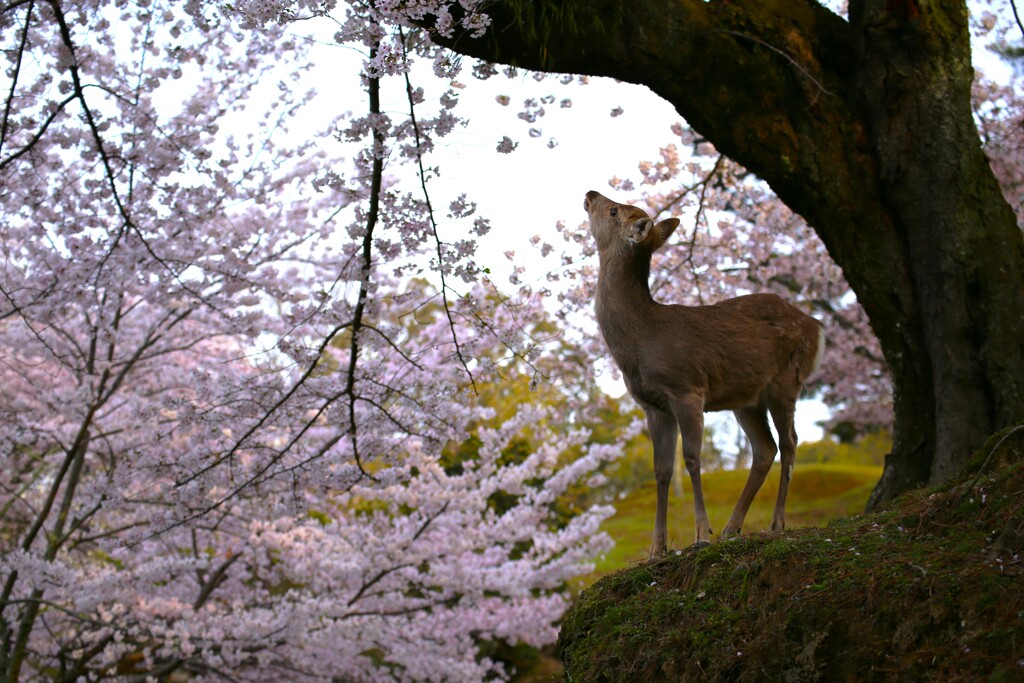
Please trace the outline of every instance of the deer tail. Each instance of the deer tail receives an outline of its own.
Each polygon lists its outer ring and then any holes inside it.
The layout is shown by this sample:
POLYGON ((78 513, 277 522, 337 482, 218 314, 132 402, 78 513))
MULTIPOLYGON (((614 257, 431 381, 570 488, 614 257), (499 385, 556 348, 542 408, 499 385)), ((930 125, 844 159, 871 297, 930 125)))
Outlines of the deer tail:
POLYGON ((805 376, 805 378, 815 373, 821 366, 826 345, 826 338, 823 326, 819 325, 819 332, 816 352, 810 370, 805 376))

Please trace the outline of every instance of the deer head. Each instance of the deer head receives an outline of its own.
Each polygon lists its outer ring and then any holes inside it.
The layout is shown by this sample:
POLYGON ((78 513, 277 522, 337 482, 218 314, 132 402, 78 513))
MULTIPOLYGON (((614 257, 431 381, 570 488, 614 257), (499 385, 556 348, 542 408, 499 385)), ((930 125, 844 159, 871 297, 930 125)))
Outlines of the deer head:
POLYGON ((650 255, 664 244, 679 225, 679 218, 669 218, 656 223, 641 209, 630 205, 616 203, 595 191, 589 191, 585 197, 584 207, 588 214, 591 233, 595 239, 600 253, 612 249, 625 250, 650 255))

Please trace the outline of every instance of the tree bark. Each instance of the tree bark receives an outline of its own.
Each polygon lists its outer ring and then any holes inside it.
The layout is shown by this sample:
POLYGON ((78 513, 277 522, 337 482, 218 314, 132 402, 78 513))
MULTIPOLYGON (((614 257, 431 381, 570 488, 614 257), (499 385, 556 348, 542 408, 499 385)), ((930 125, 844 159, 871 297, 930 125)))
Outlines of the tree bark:
POLYGON ((809 0, 584 0, 553 1, 499 0, 488 6, 492 27, 481 40, 462 34, 442 42, 461 54, 536 70, 607 76, 647 86, 673 104, 688 122, 719 149, 766 180, 781 199, 815 228, 862 303, 882 346, 894 380, 895 444, 869 505, 869 509, 910 488, 951 478, 987 435, 1024 417, 1024 240, 983 153, 969 104, 973 76, 966 5, 960 0, 851 0, 848 20, 809 0))

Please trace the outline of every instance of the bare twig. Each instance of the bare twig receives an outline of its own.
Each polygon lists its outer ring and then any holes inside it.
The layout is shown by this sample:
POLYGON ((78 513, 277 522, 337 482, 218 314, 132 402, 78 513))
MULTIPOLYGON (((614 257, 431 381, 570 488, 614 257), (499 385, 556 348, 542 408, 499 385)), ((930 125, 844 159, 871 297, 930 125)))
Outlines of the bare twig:
MULTIPOLYGON (((727 34, 753 42, 762 46, 783 57, 789 62, 808 80, 815 85, 819 93, 823 93, 827 95, 835 95, 825 88, 805 67, 784 51, 757 37, 735 31, 724 29, 709 30, 704 35, 717 34, 727 34)), ((813 98, 816 102, 817 97, 813 98)))
POLYGON ((1006 441, 1012 436, 1018 432, 1024 430, 1024 424, 1020 424, 1009 430, 992 448, 979 468, 976 475, 969 484, 962 489, 958 497, 958 500, 968 492, 972 490, 979 480, 986 469, 993 456, 1006 441))
POLYGON ((1016 23, 1021 32, 1022 36, 1024 36, 1024 25, 1019 14, 1016 4, 1016 0, 1010 0, 1010 4, 1013 12, 1016 23))
MULTIPOLYGON (((710 171, 699 180, 691 185, 674 194, 672 199, 657 209, 656 215, 660 215, 679 203, 692 192, 699 190, 700 195, 697 201, 697 210, 694 217, 694 227, 689 240, 686 261, 694 280, 697 293, 698 303, 704 304, 702 292, 695 259, 695 252, 697 236, 706 213, 705 205, 708 188, 711 182, 719 173, 725 158, 724 155, 719 155, 710 171)), ((668 272, 674 272, 678 266, 668 272)))
MULTIPOLYGON (((419 179, 435 243, 438 262, 438 273, 441 279, 441 293, 444 311, 447 317, 456 355, 468 377, 475 394, 478 393, 474 377, 462 352, 455 326, 447 294, 449 288, 446 282, 442 244, 439 235, 430 196, 426 186, 426 175, 423 163, 421 144, 421 135, 416 115, 412 86, 408 71, 404 74, 409 109, 409 114, 414 136, 419 179)), ((408 58, 404 32, 399 28, 399 33, 403 50, 403 57, 408 58)))

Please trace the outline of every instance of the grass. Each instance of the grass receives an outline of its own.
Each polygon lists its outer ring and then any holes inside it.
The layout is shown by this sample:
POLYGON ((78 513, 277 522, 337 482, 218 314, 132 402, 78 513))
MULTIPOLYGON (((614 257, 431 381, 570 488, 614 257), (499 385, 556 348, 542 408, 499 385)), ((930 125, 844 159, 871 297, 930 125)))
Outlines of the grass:
MULTIPOLYGON (((882 473, 879 467, 806 464, 796 466, 787 502, 787 528, 823 526, 833 519, 855 515, 863 511, 870 492, 882 473)), ((615 540, 615 548, 597 561, 595 572, 583 581, 587 586, 601 577, 647 559, 653 527, 656 494, 653 475, 649 484, 633 492, 615 503, 616 512, 602 527, 615 540)), ((707 473, 703 477, 703 491, 713 530, 720 530, 729 517, 747 478, 747 470, 726 470, 707 473)), ((680 549, 693 543, 694 523, 692 490, 688 478, 684 477, 682 501, 671 489, 669 505, 669 547, 680 549)), ((744 534, 766 529, 770 524, 778 488, 779 468, 776 464, 755 499, 744 522, 744 534)))
MULTIPOLYGON (((559 643, 568 681, 943 681, 1024 681, 1024 429, 993 436, 959 478, 935 489, 910 491, 878 513, 835 519, 823 528, 791 528, 781 533, 745 534, 736 540, 699 549, 687 548, 655 562, 634 565, 605 577, 581 593, 563 623, 559 643)), ((842 491, 807 475, 805 484, 810 491, 830 490, 832 502, 858 499, 857 486, 842 491)))

